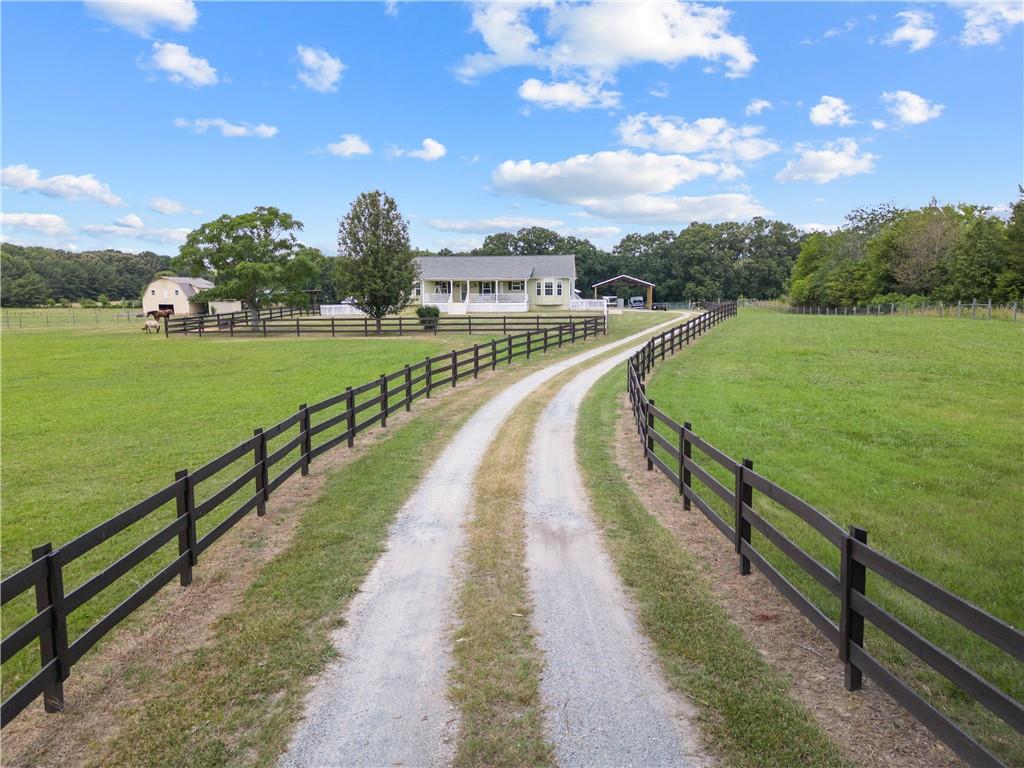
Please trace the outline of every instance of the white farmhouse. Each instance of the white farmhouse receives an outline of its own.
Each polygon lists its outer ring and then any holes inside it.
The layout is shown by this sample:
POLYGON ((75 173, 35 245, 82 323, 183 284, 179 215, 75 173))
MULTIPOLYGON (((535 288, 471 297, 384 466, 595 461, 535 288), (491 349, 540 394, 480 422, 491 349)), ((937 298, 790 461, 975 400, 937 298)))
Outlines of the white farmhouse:
POLYGON ((415 289, 418 302, 425 306, 437 306, 443 313, 456 314, 488 312, 565 311, 584 308, 577 306, 575 256, 569 255, 477 256, 430 256, 417 258, 421 277, 415 289))

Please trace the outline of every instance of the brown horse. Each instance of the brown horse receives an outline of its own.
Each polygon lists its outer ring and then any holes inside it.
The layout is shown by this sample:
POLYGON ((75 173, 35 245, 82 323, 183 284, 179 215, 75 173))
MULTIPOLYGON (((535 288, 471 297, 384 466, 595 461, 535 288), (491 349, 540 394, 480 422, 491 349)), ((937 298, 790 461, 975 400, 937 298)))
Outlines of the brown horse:
POLYGON ((173 309, 160 309, 158 310, 151 310, 146 313, 147 316, 151 317, 156 320, 165 319, 173 316, 173 309))

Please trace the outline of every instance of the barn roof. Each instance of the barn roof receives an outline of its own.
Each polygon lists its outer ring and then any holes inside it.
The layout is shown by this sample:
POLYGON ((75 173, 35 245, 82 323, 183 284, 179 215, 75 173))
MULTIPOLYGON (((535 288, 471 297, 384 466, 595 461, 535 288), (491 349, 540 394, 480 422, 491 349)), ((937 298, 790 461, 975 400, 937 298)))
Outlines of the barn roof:
POLYGON ((214 287, 214 283, 203 278, 197 278, 182 276, 170 276, 163 278, 182 286, 186 296, 191 296, 201 291, 214 287))
POLYGON ((421 278, 429 280, 498 280, 523 280, 533 277, 576 277, 575 256, 571 254, 562 255, 440 256, 417 257, 421 278))

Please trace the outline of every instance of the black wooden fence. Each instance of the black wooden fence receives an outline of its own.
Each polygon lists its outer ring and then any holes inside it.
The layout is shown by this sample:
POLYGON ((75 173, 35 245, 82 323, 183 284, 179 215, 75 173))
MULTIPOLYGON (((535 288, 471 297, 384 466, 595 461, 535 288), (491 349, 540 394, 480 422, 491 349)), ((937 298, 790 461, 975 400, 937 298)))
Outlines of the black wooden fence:
POLYGON ((320 315, 316 310, 278 308, 262 311, 254 326, 250 314, 243 312, 170 318, 165 322, 165 335, 184 334, 258 335, 263 336, 277 335, 384 336, 421 334, 454 333, 505 335, 519 331, 553 328, 580 319, 581 315, 546 314, 480 315, 444 315, 434 318, 396 316, 383 318, 378 321, 364 316, 340 315, 320 315))
POLYGON ((39 644, 42 668, 1 704, 0 727, 5 726, 42 693, 46 712, 59 711, 63 706, 63 684, 73 667, 98 641, 177 576, 182 587, 189 585, 200 554, 254 509, 260 517, 272 492, 297 471, 306 476, 311 460, 344 441, 351 448, 357 434, 378 423, 385 427, 389 416, 399 410, 409 411, 414 401, 490 368, 607 332, 605 317, 579 318, 557 326, 531 330, 431 357, 311 405, 302 404, 294 414, 270 427, 255 430, 253 436, 195 470, 179 470, 172 483, 55 550, 49 543, 33 549, 31 563, 0 582, 0 606, 30 590, 35 590, 36 615, 1 640, 0 665, 37 639, 39 644), (67 593, 63 584, 64 567, 139 521, 173 502, 175 510, 174 520, 94 576, 67 593), (178 555, 128 597, 73 641, 69 641, 67 616, 176 539, 178 555), (197 535, 197 521, 220 509, 241 492, 245 500, 204 535, 197 535), (236 474, 242 461, 245 470, 197 503, 197 489, 207 490, 212 479, 236 474))
POLYGON ((650 471, 657 468, 677 486, 685 510, 695 505, 726 538, 733 542, 741 574, 749 574, 751 563, 837 647, 840 660, 845 664, 845 688, 858 691, 864 673, 971 766, 1003 766, 997 758, 876 659, 864 648, 864 622, 869 622, 1020 733, 1024 733, 1024 706, 915 631, 866 596, 866 580, 869 572, 910 594, 1019 661, 1024 661, 1024 634, 868 546, 867 532, 853 526, 847 531, 809 504, 754 471, 752 460, 738 462, 697 435, 689 422, 677 423, 647 396, 644 381, 657 361, 685 346, 710 327, 737 313, 735 303, 710 307, 707 313, 653 337, 628 361, 627 382, 632 411, 650 471), (803 521, 839 550, 839 574, 834 573, 781 532, 753 507, 755 491, 803 521), (835 623, 765 558, 752 541, 753 529, 840 601, 839 622, 835 623), (720 516, 693 486, 694 479, 734 510, 731 521, 720 516), (718 480, 695 458, 694 449, 734 477, 732 489, 718 480))

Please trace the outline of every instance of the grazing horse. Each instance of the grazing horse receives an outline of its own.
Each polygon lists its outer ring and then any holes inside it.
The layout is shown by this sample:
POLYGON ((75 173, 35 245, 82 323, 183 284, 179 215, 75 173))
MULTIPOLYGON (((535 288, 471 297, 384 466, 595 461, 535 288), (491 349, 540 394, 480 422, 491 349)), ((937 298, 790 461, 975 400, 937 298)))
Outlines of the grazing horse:
POLYGON ((147 316, 151 317, 155 320, 165 319, 173 316, 173 309, 159 309, 157 310, 151 310, 146 313, 147 316))
POLYGON ((158 320, 152 319, 147 319, 144 324, 141 330, 143 330, 148 334, 155 332, 158 334, 160 333, 160 324, 158 320))

